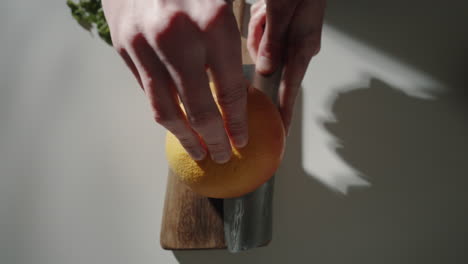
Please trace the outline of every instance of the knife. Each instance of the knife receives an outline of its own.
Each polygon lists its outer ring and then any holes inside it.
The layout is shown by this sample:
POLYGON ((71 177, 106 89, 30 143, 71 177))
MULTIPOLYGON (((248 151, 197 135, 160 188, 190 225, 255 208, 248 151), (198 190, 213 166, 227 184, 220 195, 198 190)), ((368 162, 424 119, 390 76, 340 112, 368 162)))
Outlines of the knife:
MULTIPOLYGON (((224 199, 223 203, 224 215, 224 232, 225 240, 228 250, 233 253, 239 252, 266 245, 272 240, 272 215, 274 180, 274 176, 269 180, 253 192, 238 198, 224 199)), ((262 91, 277 105, 278 90, 282 73, 282 67, 278 67, 276 71, 272 74, 267 76, 259 74, 255 71, 255 66, 251 64, 244 64, 243 67, 245 77, 251 81, 254 87, 262 91)), ((239 0, 234 9, 237 10, 236 15, 242 36, 243 35, 242 43, 243 63, 250 62, 246 48, 245 33, 248 17, 249 19, 248 11, 249 9, 244 0, 239 0)))

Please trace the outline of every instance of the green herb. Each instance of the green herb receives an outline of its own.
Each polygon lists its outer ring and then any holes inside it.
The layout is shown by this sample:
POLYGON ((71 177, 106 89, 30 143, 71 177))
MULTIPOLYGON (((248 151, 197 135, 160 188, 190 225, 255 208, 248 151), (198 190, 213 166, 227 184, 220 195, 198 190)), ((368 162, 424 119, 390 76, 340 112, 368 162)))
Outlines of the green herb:
POLYGON ((102 9, 101 0, 79 0, 78 4, 71 0, 67 0, 67 4, 71 11, 72 15, 79 24, 86 30, 91 32, 95 29, 100 37, 110 45, 112 45, 111 37, 109 28, 102 9))

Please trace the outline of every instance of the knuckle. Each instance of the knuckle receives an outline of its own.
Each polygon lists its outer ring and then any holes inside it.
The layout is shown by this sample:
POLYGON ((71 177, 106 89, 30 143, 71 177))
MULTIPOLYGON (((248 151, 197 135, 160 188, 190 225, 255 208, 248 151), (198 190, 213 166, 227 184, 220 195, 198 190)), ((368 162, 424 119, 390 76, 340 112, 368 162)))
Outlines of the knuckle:
POLYGON ((189 121, 193 128, 198 131, 207 129, 207 128, 211 127, 216 124, 220 121, 220 119, 216 113, 212 112, 198 112, 200 113, 195 113, 189 116, 189 121))
POLYGON ((303 42, 301 46, 304 51, 305 54, 303 55, 310 57, 314 56, 319 53, 321 47, 320 46, 320 39, 318 38, 314 35, 309 35, 301 42, 303 42))
POLYGON ((192 152, 199 148, 196 140, 191 136, 190 132, 187 133, 178 133, 177 138, 181 144, 188 152, 192 152))
POLYGON ((254 4, 250 6, 250 13, 253 14, 254 14, 257 8, 259 2, 258 2, 254 3, 254 4))
POLYGON ((219 91, 218 96, 218 101, 221 106, 226 110, 230 110, 238 108, 245 106, 247 98, 247 91, 245 86, 242 82, 241 84, 236 85, 235 89, 228 89, 225 91, 223 90, 219 91))
POLYGON ((173 32, 180 32, 180 30, 183 30, 183 24, 187 22, 188 18, 186 14, 179 10, 171 10, 166 13, 164 17, 160 17, 153 19, 153 21, 149 23, 149 34, 153 36, 157 44, 165 43, 171 37, 173 32))
MULTIPOLYGON (((149 72, 145 70, 142 71, 142 84, 147 94, 153 94, 153 92, 151 89, 152 87, 156 87, 156 83, 157 83, 153 75, 149 74, 149 72)), ((152 102, 153 105, 156 103, 152 102)))
POLYGON ((118 22, 115 26, 112 22, 108 24, 113 46, 116 50, 118 48, 121 41, 121 28, 118 22))
POLYGON ((247 123, 243 120, 239 117, 230 119, 228 124, 229 130, 232 135, 240 135, 246 132, 247 130, 247 123))
POLYGON ((211 141, 206 141, 206 145, 210 152, 210 153, 214 155, 222 153, 226 153, 230 152, 230 149, 228 145, 220 138, 217 138, 211 141))
POLYGON ((180 118, 176 116, 166 114, 162 111, 156 111, 154 115, 154 120, 159 124, 171 131, 176 131, 183 127, 183 120, 180 118))
POLYGON ((114 48, 121 57, 126 61, 127 61, 129 57, 127 49, 122 45, 119 43, 117 43, 113 42, 113 44, 114 48))
POLYGON ((230 6, 224 1, 219 1, 210 6, 209 14, 208 12, 207 16, 199 21, 198 25, 201 31, 207 33, 213 30, 220 29, 224 29, 228 18, 231 11, 230 6))
POLYGON ((228 14, 230 11, 231 10, 229 5, 224 1, 219 1, 215 6, 215 14, 223 16, 228 14))
POLYGON ((257 11, 260 7, 264 5, 264 1, 257 1, 252 5, 251 5, 250 9, 251 13, 255 13, 255 11, 257 11))
POLYGON ((227 125, 231 134, 241 134, 245 132, 247 127, 246 113, 247 97, 247 92, 246 88, 244 84, 240 84, 237 89, 231 89, 226 92, 220 94, 218 98, 219 103, 223 109, 224 115, 226 119, 227 125))
POLYGON ((198 139, 189 128, 185 127, 177 130, 169 130, 178 140, 180 143, 188 153, 199 153, 201 147, 200 143, 198 139))
POLYGON ((124 45, 131 45, 134 39, 141 35, 140 25, 136 23, 128 22, 130 23, 124 24, 121 26, 119 31, 116 35, 116 41, 117 43, 121 43, 124 45))
POLYGON ((155 114, 153 118, 154 118, 155 122, 165 127, 172 121, 165 116, 159 114, 155 114))
POLYGON ((151 30, 152 34, 154 37, 154 41, 157 45, 161 45, 164 44, 169 37, 169 34, 170 30, 169 26, 163 28, 160 26, 154 26, 159 28, 155 29, 153 29, 151 30))
POLYGON ((303 68, 307 68, 309 64, 312 57, 312 54, 309 52, 304 52, 299 54, 298 54, 295 59, 295 63, 300 67, 303 68))
POLYGON ((308 61, 311 57, 317 55, 320 50, 320 40, 315 33, 310 33, 304 36, 291 38, 289 41, 288 46, 292 48, 296 54, 298 54, 299 57, 303 57, 303 59, 308 61))
POLYGON ((172 24, 178 21, 187 17, 183 10, 175 9, 167 13, 167 15, 166 20, 170 23, 168 24, 172 24))
POLYGON ((316 30, 312 30, 314 31, 310 33, 303 37, 299 40, 300 46, 305 50, 308 55, 313 56, 317 54, 320 50, 320 35, 318 31, 316 30))
POLYGON ((280 50, 282 45, 281 41, 276 35, 272 35, 263 47, 261 55, 271 58, 274 57, 275 53, 280 50))
POLYGON ((128 42, 131 46, 132 47, 137 50, 146 44, 146 40, 143 34, 142 33, 137 31, 127 37, 127 40, 128 42))
POLYGON ((312 56, 315 56, 316 55, 320 52, 321 48, 321 46, 319 42, 312 50, 312 56))

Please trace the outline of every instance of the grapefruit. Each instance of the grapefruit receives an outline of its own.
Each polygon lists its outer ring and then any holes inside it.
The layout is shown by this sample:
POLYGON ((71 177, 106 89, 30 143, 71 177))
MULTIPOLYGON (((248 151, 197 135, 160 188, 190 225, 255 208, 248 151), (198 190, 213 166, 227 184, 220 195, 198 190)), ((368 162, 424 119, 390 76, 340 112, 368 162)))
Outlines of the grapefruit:
POLYGON ((282 121, 277 108, 265 94, 257 89, 249 87, 247 100, 249 141, 245 147, 237 149, 233 146, 233 156, 227 163, 217 164, 207 155, 203 161, 196 161, 191 158, 174 135, 168 131, 166 138, 166 156, 171 170, 186 184, 194 191, 206 197, 219 198, 229 198, 241 196, 253 191, 272 177, 281 162, 284 150, 285 140, 285 133, 282 121))

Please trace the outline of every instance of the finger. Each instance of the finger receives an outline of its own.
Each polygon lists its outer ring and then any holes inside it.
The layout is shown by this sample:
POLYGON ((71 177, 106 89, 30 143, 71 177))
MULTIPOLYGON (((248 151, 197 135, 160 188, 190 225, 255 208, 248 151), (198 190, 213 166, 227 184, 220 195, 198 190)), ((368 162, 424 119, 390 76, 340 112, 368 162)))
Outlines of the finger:
POLYGON ((284 70, 279 92, 279 100, 280 110, 286 130, 288 131, 292 118, 296 98, 311 58, 318 53, 320 46, 323 21, 324 7, 320 1, 314 1, 311 3, 302 4, 297 8, 303 12, 298 12, 291 24, 286 58, 284 70))
MULTIPOLYGON (((303 79, 312 56, 317 52, 317 49, 304 48, 299 50, 296 48, 290 48, 289 55, 283 73, 283 78, 280 85, 279 94, 279 101, 280 111, 286 131, 288 132, 292 119, 294 109, 295 101, 303 79)), ((309 46, 316 46, 316 44, 312 44, 309 46)))
POLYGON ((171 20, 169 26, 156 37, 155 42, 157 46, 157 52, 168 70, 176 86, 179 95, 186 110, 188 119, 191 125, 203 139, 208 149, 213 160, 218 163, 224 163, 228 161, 232 155, 230 143, 221 116, 215 103, 208 84, 208 80, 205 69, 206 57, 205 48, 198 28, 184 15, 178 15, 171 20))
POLYGON ((267 0, 266 5, 266 24, 265 31, 261 40, 257 57, 256 64, 257 71, 263 74, 269 74, 274 72, 280 61, 282 56, 283 47, 285 43, 288 27, 294 11, 296 1, 283 1, 267 0))
POLYGON ((293 84, 294 79, 297 79, 300 74, 294 71, 294 67, 285 67, 283 74, 284 78, 281 82, 279 90, 279 106, 280 112, 283 122, 284 127, 287 133, 288 133, 292 118, 294 110, 295 100, 297 96, 298 92, 300 88, 300 84, 295 83, 293 84))
POLYGON ((207 53, 208 63, 215 83, 217 98, 218 102, 222 111, 226 128, 229 135, 234 145, 239 148, 243 147, 247 144, 248 140, 247 109, 247 84, 242 72, 241 49, 240 51, 241 44, 235 18, 230 9, 224 9, 220 15, 216 23, 207 29, 206 39, 208 54, 207 53))
POLYGON ((134 76, 137 80, 141 88, 144 89, 141 80, 141 78, 135 65, 133 61, 128 53, 125 48, 120 48, 118 51, 118 52, 126 64, 129 69, 130 69, 134 76))
POLYGON ((253 61, 256 61, 258 50, 264 31, 266 20, 266 5, 262 5, 261 8, 256 9, 252 14, 249 24, 248 34, 247 41, 247 48, 251 57, 252 57, 253 61))
POLYGON ((167 71, 152 48, 143 36, 139 34, 132 42, 131 53, 136 63, 136 68, 141 77, 141 81, 145 92, 149 99, 154 113, 154 117, 156 121, 167 129, 178 138, 181 144, 191 156, 194 160, 202 160, 206 155, 206 151, 203 147, 197 134, 190 127, 178 103, 177 93, 173 83, 167 71))
POLYGON ((252 6, 251 4, 251 8, 250 11, 251 15, 255 14, 258 10, 264 7, 265 7, 265 1, 263 0, 260 0, 256 1, 252 6))
POLYGON ((279 91, 279 106, 284 126, 288 133, 291 122, 296 98, 301 85, 302 80, 305 74, 307 67, 312 56, 304 49, 297 50, 296 48, 289 48, 288 54, 283 72, 283 78, 281 81, 279 91))

